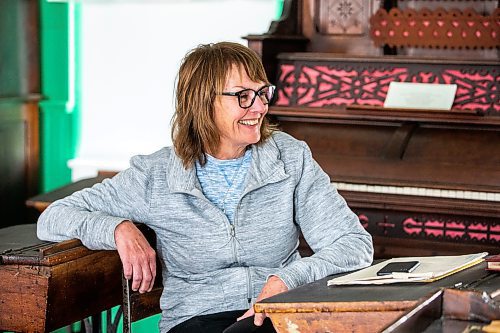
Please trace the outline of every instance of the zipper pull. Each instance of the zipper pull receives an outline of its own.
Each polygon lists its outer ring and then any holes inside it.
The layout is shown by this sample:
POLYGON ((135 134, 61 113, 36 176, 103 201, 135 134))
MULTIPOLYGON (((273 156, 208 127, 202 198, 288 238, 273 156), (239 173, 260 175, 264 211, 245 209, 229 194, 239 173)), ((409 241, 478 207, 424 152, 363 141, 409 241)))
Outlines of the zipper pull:
POLYGON ((230 233, 232 238, 236 237, 235 236, 235 228, 233 224, 231 224, 231 231, 230 233))

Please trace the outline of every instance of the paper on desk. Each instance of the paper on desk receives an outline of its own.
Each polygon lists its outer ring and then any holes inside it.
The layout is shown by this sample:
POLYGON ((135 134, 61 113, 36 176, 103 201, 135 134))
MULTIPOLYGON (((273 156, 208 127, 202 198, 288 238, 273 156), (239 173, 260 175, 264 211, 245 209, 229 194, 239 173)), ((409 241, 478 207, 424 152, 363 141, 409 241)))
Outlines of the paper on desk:
POLYGON ((397 283, 418 282, 431 282, 442 278, 482 262, 484 257, 489 254, 486 252, 473 254, 454 256, 407 257, 394 258, 352 273, 336 278, 329 280, 327 286, 338 285, 376 285, 397 283), (387 264, 392 262, 411 261, 419 261, 420 265, 411 273, 394 273, 390 275, 377 276, 377 271, 387 264))

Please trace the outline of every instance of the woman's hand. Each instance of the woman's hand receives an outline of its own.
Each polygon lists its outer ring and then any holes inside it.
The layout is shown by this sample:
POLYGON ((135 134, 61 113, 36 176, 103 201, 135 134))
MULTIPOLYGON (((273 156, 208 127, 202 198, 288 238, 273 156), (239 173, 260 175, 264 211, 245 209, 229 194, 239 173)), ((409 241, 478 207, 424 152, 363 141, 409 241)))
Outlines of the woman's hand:
MULTIPOLYGON (((256 303, 262 300, 283 292, 288 291, 288 288, 282 280, 278 277, 273 275, 267 281, 258 297, 257 296, 256 303)), ((262 325, 264 320, 266 317, 266 313, 260 313, 254 314, 253 306, 240 317, 236 320, 240 320, 251 316, 255 314, 254 322, 255 325, 260 326, 262 325)))
POLYGON ((132 279, 132 290, 142 293, 151 291, 153 286, 156 274, 156 255, 155 251, 150 245, 140 230, 131 221, 125 220, 116 227, 114 234, 116 246, 119 255, 122 262, 124 275, 127 280, 132 279))

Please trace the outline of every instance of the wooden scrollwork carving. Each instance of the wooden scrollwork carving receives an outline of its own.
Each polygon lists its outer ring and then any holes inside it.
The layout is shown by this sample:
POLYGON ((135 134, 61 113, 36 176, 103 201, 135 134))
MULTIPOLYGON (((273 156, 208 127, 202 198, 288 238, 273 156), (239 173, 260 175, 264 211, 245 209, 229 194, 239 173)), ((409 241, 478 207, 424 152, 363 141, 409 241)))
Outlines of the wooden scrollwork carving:
POLYGON ((380 8, 370 19, 370 35, 377 46, 387 45, 393 47, 453 48, 462 49, 489 48, 500 48, 500 8, 498 8, 489 16, 480 15, 472 9, 461 10, 455 9, 448 11, 442 8, 432 10, 425 8, 419 10, 409 9, 401 10, 393 7, 389 12, 380 8))

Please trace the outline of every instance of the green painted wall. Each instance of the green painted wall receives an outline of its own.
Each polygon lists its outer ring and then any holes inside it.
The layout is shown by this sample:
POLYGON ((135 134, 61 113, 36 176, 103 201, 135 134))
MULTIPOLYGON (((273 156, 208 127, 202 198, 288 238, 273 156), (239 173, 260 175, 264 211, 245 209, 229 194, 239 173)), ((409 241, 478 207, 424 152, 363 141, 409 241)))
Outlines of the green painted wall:
POLYGON ((79 122, 79 81, 79 29, 72 29, 79 26, 79 4, 74 4, 49 2, 45 0, 40 0, 41 64, 41 84, 42 100, 40 104, 41 158, 41 191, 45 192, 66 184, 71 181, 71 171, 67 165, 67 161, 75 156, 78 142, 79 122))
POLYGON ((280 18, 282 13, 283 9, 284 0, 275 0, 276 2, 276 14, 275 18, 278 19, 280 18))

